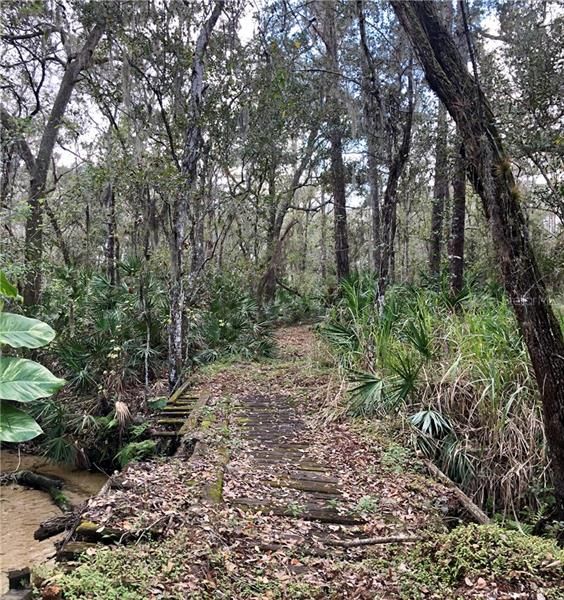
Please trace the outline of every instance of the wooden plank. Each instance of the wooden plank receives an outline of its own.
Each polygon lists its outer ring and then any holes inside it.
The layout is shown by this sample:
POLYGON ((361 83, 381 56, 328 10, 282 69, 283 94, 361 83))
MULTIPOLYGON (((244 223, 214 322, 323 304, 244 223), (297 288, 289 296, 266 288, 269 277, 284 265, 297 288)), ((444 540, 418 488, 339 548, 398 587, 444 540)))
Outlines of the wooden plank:
POLYGON ((31 600, 33 597, 33 589, 20 589, 18 590, 10 590, 1 596, 0 600, 31 600))
POLYGON ((174 410, 169 410, 167 411, 163 411, 160 415, 160 417, 165 418, 182 418, 184 421, 189 416, 191 411, 187 410, 180 410, 172 411, 174 410))
POLYGON ((179 425, 181 426, 185 423, 186 419, 182 418, 162 418, 157 420, 157 424, 160 425, 179 425))
POLYGON ((169 397, 168 402, 169 403, 173 403, 177 401, 184 392, 186 392, 189 387, 191 383, 189 379, 177 388, 177 390, 169 397))
POLYGON ((203 391, 195 404, 191 413, 189 417, 185 421, 183 425, 180 430, 180 435, 185 435, 195 429, 199 421, 203 409, 207 404, 211 396, 210 392, 203 391))
POLYGON ((306 492, 313 492, 323 494, 340 495, 341 491, 332 483, 328 483, 316 481, 300 480, 293 480, 289 478, 280 478, 267 483, 273 487, 284 488, 288 488, 306 492))
POLYGON ((315 505, 305 505, 302 510, 294 510, 288 506, 283 506, 272 504, 259 499, 245 498, 239 498, 230 500, 230 504, 241 508, 278 516, 282 516, 290 518, 297 518, 310 521, 315 521, 346 525, 361 525, 365 523, 365 520, 348 515, 341 515, 336 510, 329 508, 325 509, 315 505))
POLYGON ((178 430, 174 431, 166 430, 159 430, 155 431, 152 431, 151 434, 152 437, 166 437, 175 438, 180 436, 178 435, 180 435, 178 430))

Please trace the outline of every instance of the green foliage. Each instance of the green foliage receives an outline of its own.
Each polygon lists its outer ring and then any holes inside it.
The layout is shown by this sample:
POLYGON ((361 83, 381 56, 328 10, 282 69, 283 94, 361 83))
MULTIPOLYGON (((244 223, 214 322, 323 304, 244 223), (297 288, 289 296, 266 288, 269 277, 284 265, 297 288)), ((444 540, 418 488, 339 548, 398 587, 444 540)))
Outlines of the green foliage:
POLYGON ((55 337, 55 331, 48 325, 41 321, 15 314, 0 312, 0 344, 7 344, 14 348, 38 348, 50 343, 55 337))
POLYGON ((240 356, 247 359, 273 355, 274 343, 272 335, 272 322, 261 315, 257 302, 242 291, 244 287, 238 279, 216 276, 209 283, 207 290, 207 297, 202 298, 201 304, 206 308, 195 307, 189 313, 189 324, 188 331, 189 355, 197 363, 206 363, 227 356, 240 356))
MULTIPOLYGON (((0 355, 0 441, 17 443, 33 439, 42 433, 41 427, 29 414, 13 406, 10 402, 30 403, 40 398, 48 397, 57 391, 65 382, 55 376, 47 369, 34 361, 16 357, 0 355)), ((51 342, 56 334, 47 324, 35 319, 26 318, 20 315, 2 312, 3 304, 0 308, 0 344, 6 344, 14 348, 38 348, 51 342)), ((17 299, 17 290, 7 280, 4 274, 0 271, 0 295, 12 299, 17 299)))
POLYGON ((382 467, 387 470, 396 473, 400 473, 404 471, 408 464, 408 461, 412 458, 412 454, 407 448, 395 443, 390 443, 384 451, 383 451, 381 459, 382 467))
POLYGON ((463 484, 467 491, 490 499, 492 510, 514 514, 528 505, 534 510, 539 509, 539 496, 532 491, 537 483, 546 488, 546 459, 540 401, 529 358, 511 309, 498 285, 467 287, 454 304, 446 288, 397 286, 388 289, 382 306, 376 306, 375 282, 370 276, 360 275, 344 283, 338 301, 330 310, 320 331, 340 364, 351 375, 349 413, 363 417, 401 412, 407 416, 414 446, 432 460, 454 480, 463 484))
POLYGON ((145 440, 138 442, 131 442, 126 445, 117 453, 116 458, 122 468, 131 462, 143 460, 155 454, 157 443, 153 440, 145 440))
POLYGON ((33 361, 14 357, 2 357, 0 361, 0 398, 25 403, 49 396, 56 392, 65 383, 62 379, 55 377, 48 369, 33 361))
POLYGON ((42 429, 33 418, 27 413, 14 407, 13 405, 7 402, 0 402, 0 437, 1 441, 16 443, 29 440, 43 433, 42 429))
POLYGON ((268 318, 279 323, 292 324, 301 322, 317 318, 322 314, 323 310, 319 299, 310 293, 305 293, 298 295, 295 293, 291 293, 284 289, 279 287, 277 291, 275 302, 267 309, 268 318))
POLYGON ((440 535, 420 544, 402 560, 411 567, 402 574, 401 583, 403 593, 410 598, 425 598, 425 590, 434 589, 440 598, 452 598, 454 590, 460 585, 464 585, 465 578, 481 577, 487 581, 494 579, 498 586, 517 582, 529 591, 536 590, 538 585, 544 584, 542 590, 545 598, 562 598, 560 585, 564 574, 564 551, 553 541, 529 536, 494 525, 472 525, 456 527, 448 534, 440 535))
POLYGON ((95 392, 108 399, 119 397, 125 387, 138 383, 144 379, 144 369, 148 367, 150 381, 161 375, 165 364, 167 341, 166 337, 168 313, 166 287, 157 278, 141 271, 140 261, 131 260, 120 265, 121 280, 119 285, 113 285, 104 276, 77 269, 58 269, 45 293, 43 311, 51 317, 61 333, 50 349, 49 358, 63 369, 70 385, 83 393, 95 392))
POLYGON ((379 504, 378 498, 371 496, 363 496, 358 502, 356 506, 356 511, 359 513, 372 514, 376 513, 379 509, 380 505, 379 504))
POLYGON ((17 288, 9 282, 5 275, 3 271, 0 271, 0 297, 17 298, 18 294, 17 292, 17 288))

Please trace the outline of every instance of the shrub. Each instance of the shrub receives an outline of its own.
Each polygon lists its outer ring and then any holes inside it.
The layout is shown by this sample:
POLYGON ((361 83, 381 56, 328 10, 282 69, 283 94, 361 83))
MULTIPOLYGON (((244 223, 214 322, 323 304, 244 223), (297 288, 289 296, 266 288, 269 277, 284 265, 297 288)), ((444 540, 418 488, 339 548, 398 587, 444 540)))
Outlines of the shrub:
POLYGON ((458 527, 446 534, 440 535, 418 545, 401 560, 411 568, 405 570, 400 583, 403 593, 410 598, 426 597, 425 590, 433 589, 437 598, 452 598, 456 589, 479 577, 488 582, 495 582, 497 586, 521 588, 528 592, 541 591, 546 598, 563 598, 561 584, 564 577, 564 552, 555 542, 504 529, 495 525, 472 525, 458 527))
POLYGON ((447 293, 440 289, 397 286, 388 290, 382 308, 375 307, 375 282, 370 276, 361 275, 343 284, 341 295, 320 330, 341 366, 348 372, 351 383, 349 412, 366 417, 399 411, 406 415, 414 445, 492 512, 500 511, 512 516, 528 505, 534 510, 548 510, 547 494, 539 496, 538 487, 547 489, 546 456, 540 400, 527 352, 510 307, 498 290, 467 289, 454 306, 447 293))

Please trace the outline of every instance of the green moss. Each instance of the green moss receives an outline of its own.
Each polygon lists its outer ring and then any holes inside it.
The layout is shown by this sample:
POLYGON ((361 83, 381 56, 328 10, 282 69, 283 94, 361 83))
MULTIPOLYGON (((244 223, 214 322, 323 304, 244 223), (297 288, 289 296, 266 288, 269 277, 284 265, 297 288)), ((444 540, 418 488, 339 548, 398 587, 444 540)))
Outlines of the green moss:
POLYGON ((448 534, 440 535, 420 544, 402 558, 401 563, 410 567, 402 569, 400 587, 405 598, 425 597, 425 590, 431 589, 442 598, 453 598, 457 588, 464 585, 466 578, 480 578, 508 586, 519 584, 529 590, 541 586, 547 599, 564 598, 561 586, 564 579, 564 551, 558 548, 554 541, 525 535, 515 531, 509 531, 495 525, 470 525, 456 528, 448 534))

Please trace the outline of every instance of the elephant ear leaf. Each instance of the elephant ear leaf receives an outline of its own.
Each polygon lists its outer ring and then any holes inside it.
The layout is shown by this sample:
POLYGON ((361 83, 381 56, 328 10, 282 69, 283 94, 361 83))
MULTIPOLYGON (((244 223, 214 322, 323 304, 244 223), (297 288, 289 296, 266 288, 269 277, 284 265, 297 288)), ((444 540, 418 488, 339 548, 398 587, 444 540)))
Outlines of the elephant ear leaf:
POLYGON ((5 275, 3 271, 0 271, 0 296, 11 298, 17 298, 18 296, 17 288, 9 282, 5 275))
POLYGON ((6 344, 14 348, 39 348, 51 342, 56 335, 54 330, 47 324, 42 321, 16 314, 0 312, 0 344, 6 344))
POLYGON ((1 357, 0 362, 0 399, 10 400, 24 403, 31 402, 37 399, 47 397, 51 395, 64 385, 65 381, 54 376, 48 369, 33 361, 14 357, 1 357))
POLYGON ((0 401, 0 441, 5 442, 18 443, 27 441, 34 438, 43 433, 42 429, 30 415, 23 411, 16 408, 9 403, 4 401, 0 401))

